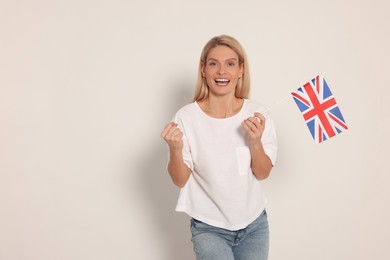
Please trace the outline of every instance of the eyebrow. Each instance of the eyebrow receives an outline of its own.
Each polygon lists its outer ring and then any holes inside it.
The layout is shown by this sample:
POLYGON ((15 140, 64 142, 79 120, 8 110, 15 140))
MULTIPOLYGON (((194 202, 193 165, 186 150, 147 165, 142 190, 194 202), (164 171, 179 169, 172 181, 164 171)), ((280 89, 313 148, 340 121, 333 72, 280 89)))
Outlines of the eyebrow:
MULTIPOLYGON (((226 60, 224 61, 238 61, 238 59, 234 58, 230 58, 226 60)), ((214 58, 208 58, 207 61, 211 61, 209 60, 216 61, 220 61, 214 58)))

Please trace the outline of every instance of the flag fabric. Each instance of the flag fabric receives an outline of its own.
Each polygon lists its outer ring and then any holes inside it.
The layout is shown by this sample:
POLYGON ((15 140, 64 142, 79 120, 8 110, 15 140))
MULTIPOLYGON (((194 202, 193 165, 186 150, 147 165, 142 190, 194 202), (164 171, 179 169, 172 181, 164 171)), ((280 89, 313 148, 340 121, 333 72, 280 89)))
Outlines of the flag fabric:
POLYGON ((293 98, 302 114, 313 138, 317 143, 321 143, 326 140, 348 129, 339 107, 331 91, 324 78, 320 75, 313 78, 313 79, 297 89, 296 91, 291 93, 293 98))

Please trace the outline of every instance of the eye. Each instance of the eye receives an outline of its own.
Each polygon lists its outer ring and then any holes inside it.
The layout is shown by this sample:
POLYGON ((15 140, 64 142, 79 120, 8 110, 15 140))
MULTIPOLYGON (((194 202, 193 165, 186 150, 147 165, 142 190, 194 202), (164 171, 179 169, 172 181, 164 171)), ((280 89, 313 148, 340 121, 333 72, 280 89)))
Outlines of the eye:
POLYGON ((211 67, 215 67, 217 65, 216 62, 212 62, 214 61, 210 62, 209 63, 210 68, 211 67))
POLYGON ((236 64, 234 62, 230 62, 226 65, 229 67, 234 67, 236 64))

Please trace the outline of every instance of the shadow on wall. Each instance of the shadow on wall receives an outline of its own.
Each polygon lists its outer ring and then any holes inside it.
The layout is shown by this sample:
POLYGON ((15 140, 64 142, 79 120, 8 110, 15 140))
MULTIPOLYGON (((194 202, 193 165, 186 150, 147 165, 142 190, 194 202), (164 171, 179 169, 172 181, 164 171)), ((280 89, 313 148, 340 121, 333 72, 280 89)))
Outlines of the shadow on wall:
MULTIPOLYGON (((183 213, 179 213, 175 211, 175 207, 180 189, 174 185, 166 169, 168 154, 167 147, 163 139, 159 137, 158 141, 153 143, 149 148, 147 153, 141 157, 140 166, 141 171, 139 185, 141 185, 141 190, 145 192, 144 197, 153 215, 152 219, 155 223, 152 225, 157 227, 156 233, 162 238, 162 242, 168 252, 166 258, 160 258, 160 260, 188 260, 195 259, 192 247, 191 236, 189 228, 189 217, 183 213)), ((189 102, 188 97, 192 97, 193 87, 186 87, 188 84, 188 80, 184 84, 181 82, 174 84, 177 86, 174 91, 166 94, 171 98, 166 99, 167 106, 164 110, 167 114, 167 118, 173 117, 174 113, 182 106, 189 102)), ((164 125, 168 123, 170 119, 168 119, 168 122, 164 123, 158 134, 160 134, 164 125)), ((151 139, 155 140, 155 136, 151 139)))

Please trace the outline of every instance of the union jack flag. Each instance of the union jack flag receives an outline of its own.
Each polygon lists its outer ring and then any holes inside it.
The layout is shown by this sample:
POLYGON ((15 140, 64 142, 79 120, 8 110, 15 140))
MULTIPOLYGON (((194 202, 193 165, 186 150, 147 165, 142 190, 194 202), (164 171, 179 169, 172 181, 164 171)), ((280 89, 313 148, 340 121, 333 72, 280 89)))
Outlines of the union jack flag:
POLYGON ((296 90, 296 91, 291 93, 297 105, 301 112, 313 138, 318 144, 340 133, 348 128, 335 99, 330 90, 330 89, 325 80, 322 76, 317 76, 296 90))

